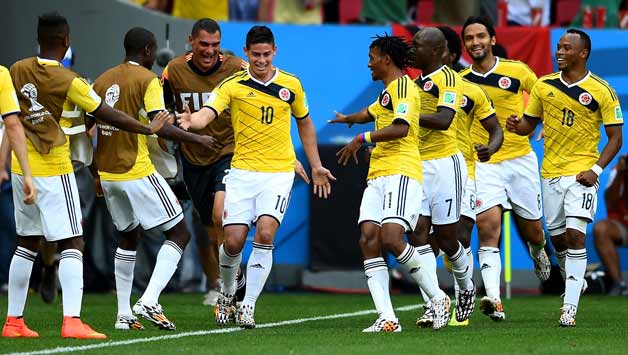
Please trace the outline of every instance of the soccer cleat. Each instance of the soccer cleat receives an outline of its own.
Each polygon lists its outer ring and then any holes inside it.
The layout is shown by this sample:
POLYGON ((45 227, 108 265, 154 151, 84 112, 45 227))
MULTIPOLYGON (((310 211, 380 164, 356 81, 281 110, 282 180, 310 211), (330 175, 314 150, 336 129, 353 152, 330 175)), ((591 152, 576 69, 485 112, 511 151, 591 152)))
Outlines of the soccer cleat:
POLYGON ((167 318, 164 314, 161 305, 157 304, 153 306, 149 306, 142 303, 140 298, 133 307, 133 313, 140 316, 145 319, 151 322, 156 326, 161 329, 166 330, 176 330, 176 326, 170 321, 167 318))
POLYGON ((3 337, 14 338, 20 337, 31 338, 35 338, 40 336, 36 331, 29 329, 25 323, 23 318, 12 317, 7 316, 3 329, 2 334, 3 337))
POLYGON ((421 328, 431 328, 433 324, 434 320, 434 313, 432 307, 425 305, 423 305, 424 311, 423 315, 416 320, 416 325, 421 328))
POLYGON ((565 304, 562 308, 562 313, 559 320, 559 326, 562 327, 575 327, 576 325, 576 317, 577 309, 574 305, 565 304))
POLYGON ((44 267, 42 274, 42 279, 40 287, 40 292, 42 299, 45 303, 50 304, 54 302, 56 298, 58 292, 57 287, 57 269, 55 264, 49 267, 44 267))
POLYGON ((502 300, 492 298, 485 295, 480 301, 480 310, 485 314, 495 321, 502 321, 506 319, 505 315, 501 301, 502 300))
POLYGON ((143 326, 135 316, 131 315, 119 315, 114 326, 115 329, 120 330, 144 330, 143 326))
POLYGON ((450 311, 451 302, 449 297, 446 294, 443 298, 437 299, 435 298, 431 300, 434 316, 432 327, 434 330, 438 330, 447 326, 449 322, 451 316, 450 311))
POLYGON ((459 294, 457 299, 455 313, 456 321, 460 322, 464 322, 470 317, 473 312, 475 307, 475 303, 476 293, 475 285, 473 285, 472 289, 465 290, 461 290, 459 294))
POLYGON ((217 326, 224 326, 231 321, 236 321, 236 310, 234 296, 221 293, 218 298, 218 299, 214 308, 214 315, 216 322, 217 326))
POLYGON ((62 338, 89 339, 107 339, 106 335, 95 331, 88 325, 82 322, 80 318, 74 317, 64 316, 63 321, 61 333, 62 338))
POLYGON ((254 310, 252 306, 247 305, 243 305, 238 308, 236 322, 241 328, 250 329, 255 328, 256 324, 254 318, 254 310))
POLYGON ((551 265, 550 261, 545 251, 546 250, 541 250, 537 258, 533 257, 532 248, 528 242, 529 251, 534 263, 534 271, 538 278, 542 281, 546 281, 550 278, 551 265))
POLYGON ((397 319, 390 319, 378 318, 372 325, 362 330, 363 333, 384 332, 401 332, 402 328, 397 319))
POLYGON ((461 322, 458 322, 456 319, 456 308, 453 309, 453 314, 450 320, 448 325, 451 326, 468 326, 469 324, 469 319, 467 319, 461 322))
POLYGON ((204 300, 203 300, 202 304, 208 306, 215 306, 216 303, 220 293, 220 291, 215 289, 211 289, 205 296, 204 300))

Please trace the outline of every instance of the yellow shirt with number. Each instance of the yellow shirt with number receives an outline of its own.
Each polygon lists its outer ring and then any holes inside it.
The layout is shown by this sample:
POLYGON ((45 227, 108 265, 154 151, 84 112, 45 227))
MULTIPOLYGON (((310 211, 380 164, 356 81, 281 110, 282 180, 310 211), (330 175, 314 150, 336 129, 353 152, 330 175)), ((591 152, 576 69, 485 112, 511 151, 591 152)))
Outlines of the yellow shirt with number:
POLYGON ((385 142, 377 142, 371 156, 367 180, 383 176, 396 175, 405 175, 422 183, 422 171, 421 156, 417 147, 419 146, 418 123, 421 102, 417 86, 408 76, 404 75, 388 84, 379 96, 377 100, 368 107, 368 113, 374 118, 376 131, 391 125, 396 121, 401 121, 409 126, 408 133, 405 137, 385 142))
POLYGON ((598 145, 601 137, 600 130, 600 125, 610 126, 623 124, 623 116, 617 94, 606 81, 589 72, 582 80, 572 84, 568 84, 562 80, 560 72, 541 77, 533 88, 525 115, 534 119, 543 119, 545 131, 544 144, 544 153, 541 172, 543 178, 552 178, 562 176, 571 176, 590 169, 599 159, 598 145))
POLYGON ((233 75, 223 81, 210 95, 204 105, 215 112, 217 116, 229 106, 234 131, 235 145, 232 166, 238 169, 261 172, 289 172, 294 171, 295 156, 290 133, 292 115, 298 120, 309 116, 308 106, 304 90, 299 79, 295 76, 275 68, 275 74, 268 82, 264 83, 251 76, 249 70, 233 75))

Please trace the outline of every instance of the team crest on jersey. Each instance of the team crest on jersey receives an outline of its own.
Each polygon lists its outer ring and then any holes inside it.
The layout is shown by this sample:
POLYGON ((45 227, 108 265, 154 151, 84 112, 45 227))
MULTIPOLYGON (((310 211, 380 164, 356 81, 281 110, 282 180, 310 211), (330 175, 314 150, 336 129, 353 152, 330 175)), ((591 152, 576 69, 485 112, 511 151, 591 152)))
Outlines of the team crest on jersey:
POLYGON ((501 77, 498 82, 498 86, 503 89, 509 89, 512 84, 512 82, 510 78, 506 77, 501 77))
POLYGON ((425 82, 423 86, 423 90, 426 91, 426 92, 431 90, 434 84, 433 81, 428 81, 426 82, 425 82))
POLYGON ((118 84, 114 84, 108 88, 105 94, 105 103, 111 107, 112 107, 116 104, 119 99, 120 95, 120 88, 118 84))
POLYGON ((279 98, 284 101, 289 101, 291 96, 291 95, 290 91, 286 88, 283 88, 279 90, 279 98))
POLYGON ((584 92, 579 95, 578 100, 581 104, 586 106, 590 104, 592 101, 592 97, 589 93, 585 92, 584 92))
POLYGON ((464 94, 461 101, 461 107, 463 107, 463 108, 467 106, 468 102, 468 100, 466 96, 464 94))
POLYGON ((476 208, 480 208, 482 205, 482 201, 478 198, 476 198, 476 204, 475 202, 476 208))
POLYGON ((382 95, 382 96, 380 104, 385 107, 386 106, 390 103, 390 96, 387 92, 382 95))
POLYGON ((27 83, 21 88, 20 92, 24 95, 30 100, 31 106, 28 111, 34 112, 42 110, 44 107, 37 101, 38 95, 38 91, 35 85, 31 83, 27 83))

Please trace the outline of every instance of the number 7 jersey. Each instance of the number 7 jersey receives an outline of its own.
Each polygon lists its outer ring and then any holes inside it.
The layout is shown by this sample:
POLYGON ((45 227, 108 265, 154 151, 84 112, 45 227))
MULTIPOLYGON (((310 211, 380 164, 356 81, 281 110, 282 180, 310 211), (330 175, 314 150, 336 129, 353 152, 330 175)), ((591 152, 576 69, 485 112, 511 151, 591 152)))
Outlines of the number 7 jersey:
POLYGON ((582 79, 576 83, 568 84, 562 80, 560 72, 541 77, 533 87, 525 115, 534 119, 543 119, 545 131, 544 154, 541 172, 542 178, 552 178, 562 176, 571 176, 590 169, 597 161, 599 157, 598 146, 601 136, 600 127, 602 123, 606 126, 623 124, 622 112, 617 95, 608 83, 590 72, 582 79))
POLYGON ((244 170, 262 172, 290 172, 294 170, 295 155, 290 133, 291 115, 298 120, 306 118, 309 114, 307 101, 300 80, 295 76, 277 69, 274 77, 268 82, 264 83, 252 77, 249 70, 234 75, 224 80, 210 95, 204 105, 218 114, 228 108, 230 109, 235 141, 234 155, 231 166, 244 170))

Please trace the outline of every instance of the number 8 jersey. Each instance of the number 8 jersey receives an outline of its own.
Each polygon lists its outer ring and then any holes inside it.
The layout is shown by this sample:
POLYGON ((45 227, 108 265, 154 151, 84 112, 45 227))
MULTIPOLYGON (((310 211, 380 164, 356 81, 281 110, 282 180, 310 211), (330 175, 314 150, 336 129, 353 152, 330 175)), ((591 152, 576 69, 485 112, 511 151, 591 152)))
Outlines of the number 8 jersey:
POLYGON ((525 115, 534 119, 543 119, 545 131, 544 154, 542 165, 541 174, 544 179, 565 176, 576 175, 583 171, 590 169, 597 161, 599 157, 598 145, 601 137, 600 128, 602 122, 605 126, 623 124, 622 112, 617 95, 606 81, 589 72, 581 81, 570 84, 565 83, 559 72, 539 78, 533 87, 525 115))
POLYGON ((271 81, 264 83, 252 77, 249 70, 234 75, 224 80, 210 95, 204 105, 219 114, 229 106, 235 138, 235 146, 232 167, 244 170, 262 172, 293 172, 295 156, 290 133, 291 115, 298 119, 305 119, 309 114, 307 101, 300 81, 296 76, 277 69, 271 81))

